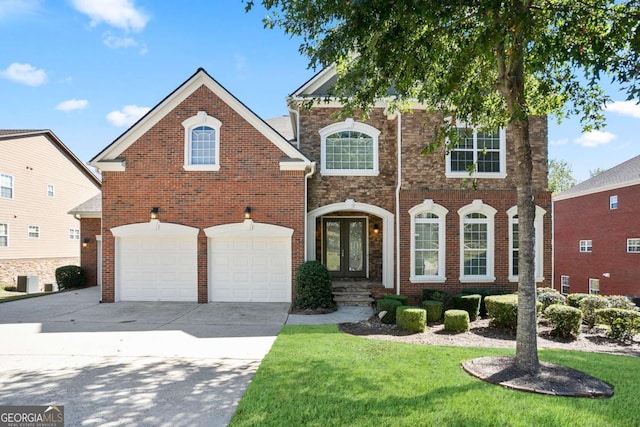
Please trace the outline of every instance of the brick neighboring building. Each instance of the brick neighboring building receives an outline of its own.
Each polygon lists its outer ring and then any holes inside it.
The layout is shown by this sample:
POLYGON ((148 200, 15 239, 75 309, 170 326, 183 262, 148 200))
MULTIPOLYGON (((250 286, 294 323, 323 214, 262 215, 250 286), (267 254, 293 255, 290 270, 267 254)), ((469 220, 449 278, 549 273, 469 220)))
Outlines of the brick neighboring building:
MULTIPOLYGON (((330 269, 336 282, 364 282, 375 287, 379 293, 400 292, 418 301, 424 288, 438 288, 454 294, 464 288, 517 289, 517 220, 514 153, 509 130, 484 133, 471 130, 464 146, 445 156, 444 150, 426 157, 420 154, 442 117, 417 106, 412 114, 388 114, 382 101, 365 121, 359 118, 335 119, 341 105, 319 102, 307 110, 299 105, 310 98, 324 98, 335 77, 335 69, 329 68, 317 74, 289 97, 290 116, 264 122, 201 69, 90 162, 103 173, 102 212, 102 299, 106 302, 123 300, 292 301, 295 270, 303 260, 320 260, 330 269), (466 167, 477 163, 479 169, 471 177, 466 167), (470 178, 476 179, 476 190, 471 188, 470 178), (157 220, 149 215, 157 207, 157 220)), ((536 201, 536 277, 541 286, 551 285, 551 199, 547 187, 547 118, 535 117, 530 121, 531 142, 536 169, 533 176, 536 201)))
POLYGON ((638 216, 640 209, 640 155, 595 176, 553 197, 554 215, 554 286, 564 293, 598 293, 604 295, 624 295, 632 297, 640 297, 640 220, 638 216))

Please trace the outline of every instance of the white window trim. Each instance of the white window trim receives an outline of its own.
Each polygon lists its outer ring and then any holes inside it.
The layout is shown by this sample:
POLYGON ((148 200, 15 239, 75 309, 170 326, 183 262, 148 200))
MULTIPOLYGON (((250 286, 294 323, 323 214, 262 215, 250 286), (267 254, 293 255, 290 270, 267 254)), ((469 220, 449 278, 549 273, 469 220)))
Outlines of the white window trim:
POLYGON ((0 248, 8 248, 9 246, 9 224, 7 223, 0 223, 0 225, 4 225, 6 228, 6 235, 3 236, 6 237, 6 246, 0 246, 0 248))
POLYGON ((609 197, 609 208, 610 210, 614 210, 618 209, 618 197, 617 195, 613 195, 609 197))
POLYGON ((593 248, 593 244, 592 240, 588 239, 583 239, 579 241, 579 252, 582 253, 592 253, 593 248))
MULTIPOLYGON (((474 171, 470 173, 467 171, 451 171, 451 154, 456 148, 452 148, 446 155, 446 165, 445 176, 448 178, 478 178, 503 179, 507 177, 506 168, 506 128, 500 128, 499 130, 500 152, 500 172, 496 173, 490 172, 480 172, 474 171)), ((477 132, 477 128, 465 126, 467 125, 463 122, 456 125, 457 128, 469 128, 474 130, 474 168, 477 168, 477 142, 476 138, 477 132)))
POLYGON ((0 177, 6 177, 10 178, 11 182, 11 186, 7 188, 11 188, 11 197, 5 197, 1 195, 1 190, 0 193, 0 198, 8 200, 14 199, 15 197, 15 179, 13 175, 6 174, 2 173, 0 173, 0 177))
POLYGON ((319 130, 321 141, 321 174, 328 176, 379 176, 379 160, 378 149, 379 145, 378 140, 381 132, 377 129, 365 123, 357 122, 352 118, 345 119, 345 121, 329 125, 319 130), (351 130, 363 133, 372 137, 373 141, 373 167, 371 170, 351 169, 326 169, 326 138, 330 135, 343 130, 351 130))
MULTIPOLYGON (((546 214, 546 210, 539 206, 535 206, 535 216, 534 220, 535 236, 535 278, 536 282, 540 282, 544 281, 544 215, 546 214)), ((514 218, 517 214, 517 206, 512 206, 507 212, 509 219, 509 275, 508 281, 513 282, 518 282, 518 276, 512 274, 513 270, 513 259, 512 255, 513 247, 513 223, 518 220, 514 218)))
POLYGON ((68 233, 69 240, 80 240, 80 231, 79 229, 69 228, 69 235, 68 233))
POLYGON ((449 211, 441 205, 434 203, 432 199, 427 199, 422 203, 413 207, 408 211, 411 218, 411 246, 410 253, 411 257, 410 262, 410 281, 413 283, 444 283, 446 280, 445 272, 446 250, 446 216, 449 211), (439 227, 438 240, 439 240, 438 263, 438 275, 415 275, 415 234, 416 216, 423 213, 431 213, 438 216, 437 222, 439 227))
POLYGON ((589 294, 594 294, 599 295, 600 293, 600 283, 599 279, 591 278, 588 279, 589 287, 589 294), (597 292, 594 292, 595 289, 596 291, 595 287, 592 287, 592 284, 594 284, 597 283, 597 292))
POLYGON ((640 246, 640 238, 628 238, 627 241, 627 253, 638 254, 640 254, 640 250, 631 251, 630 249, 632 240, 637 242, 632 246, 636 247, 640 246))
POLYGON ((561 279, 560 290, 563 295, 566 295, 570 293, 570 277, 567 275, 561 275, 561 279), (564 288, 566 285, 566 292, 564 292, 564 288))
POLYGON ((196 115, 183 121, 182 124, 185 130, 184 155, 184 162, 183 169, 187 171, 218 171, 220 168, 220 128, 222 124, 219 120, 209 115, 204 111, 199 111, 196 115), (215 162, 212 164, 191 164, 191 133, 192 129, 201 126, 205 126, 210 127, 215 130, 215 162))
POLYGON ((495 219, 496 209, 484 203, 480 199, 476 199, 471 204, 464 206, 458 210, 459 220, 460 224, 459 228, 460 252, 459 262, 460 266, 460 283, 466 283, 495 282, 494 269, 494 261, 495 219), (484 214, 487 218, 487 275, 464 275, 464 232, 465 216, 472 213, 479 213, 484 214))
POLYGON ((55 186, 52 184, 47 184, 47 188, 46 191, 47 197, 54 198, 55 196, 55 186))
POLYGON ((30 239, 39 239, 40 237, 40 226, 38 225, 28 225, 27 228, 27 238, 30 239), (31 230, 29 230, 33 227, 37 229, 37 237, 33 237, 29 234, 31 234, 31 230))

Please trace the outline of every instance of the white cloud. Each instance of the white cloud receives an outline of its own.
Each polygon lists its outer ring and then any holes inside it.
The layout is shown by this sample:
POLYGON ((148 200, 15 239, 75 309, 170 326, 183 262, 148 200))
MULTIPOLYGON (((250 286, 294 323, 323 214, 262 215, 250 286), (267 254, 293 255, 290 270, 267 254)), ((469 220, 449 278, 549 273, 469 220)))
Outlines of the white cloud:
POLYGON ((47 81, 47 76, 44 70, 36 68, 30 64, 12 63, 7 69, 3 70, 0 74, 4 77, 15 82, 31 86, 38 86, 43 84, 47 81))
POLYGON ((560 138, 562 139, 552 140, 548 143, 551 145, 565 145, 568 143, 568 139, 566 138, 560 138))
POLYGON ((151 109, 148 107, 142 107, 134 105, 127 105, 122 108, 122 110, 118 110, 110 112, 106 117, 109 122, 114 125, 120 127, 129 126, 133 124, 151 109))
POLYGON ((574 142, 584 147, 596 147, 600 145, 605 145, 610 143, 617 138, 615 134, 605 131, 596 131, 598 130, 584 133, 580 137, 575 139, 574 142))
POLYGON ((29 14, 37 11, 40 7, 41 0, 0 0, 0 20, 8 17, 14 15, 18 15, 29 14))
POLYGON ((636 118, 640 118, 640 105, 636 101, 631 100, 627 101, 615 101, 605 107, 605 110, 623 115, 630 116, 636 118))
POLYGON ((113 27, 119 28, 128 31, 139 31, 143 30, 150 18, 141 10, 135 7, 133 0, 102 0, 98 1, 92 0, 72 0, 72 4, 75 9, 80 12, 87 15, 91 20, 90 26, 96 26, 103 22, 113 27))
POLYGON ((85 108, 89 106, 88 100, 80 99, 82 100, 75 99, 71 99, 62 102, 56 106, 56 110, 65 111, 80 110, 85 108))
POLYGON ((147 53, 148 51, 147 45, 139 42, 133 38, 129 37, 121 37, 114 35, 109 32, 103 33, 103 43, 108 47, 112 49, 129 48, 138 48, 140 54, 143 55, 147 53))

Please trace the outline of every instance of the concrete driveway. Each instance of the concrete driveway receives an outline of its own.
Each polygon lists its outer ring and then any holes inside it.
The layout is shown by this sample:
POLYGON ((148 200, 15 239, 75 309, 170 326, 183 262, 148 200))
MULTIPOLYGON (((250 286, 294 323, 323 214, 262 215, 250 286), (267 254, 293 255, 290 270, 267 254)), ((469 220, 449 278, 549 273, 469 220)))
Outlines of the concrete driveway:
POLYGON ((222 426, 227 425, 260 362, 269 350, 283 324, 287 321, 288 304, 278 303, 132 303, 100 304, 97 287, 0 304, 0 405, 64 405, 66 426, 222 426))

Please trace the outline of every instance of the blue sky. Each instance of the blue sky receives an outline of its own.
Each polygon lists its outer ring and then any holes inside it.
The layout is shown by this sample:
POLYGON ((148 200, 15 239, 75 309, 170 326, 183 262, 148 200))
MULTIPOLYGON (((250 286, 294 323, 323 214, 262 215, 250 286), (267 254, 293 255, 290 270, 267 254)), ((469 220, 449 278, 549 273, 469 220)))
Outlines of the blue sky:
MULTIPOLYGON (((201 67, 262 118, 270 118, 287 113, 285 98, 315 73, 307 67, 308 61, 298 53, 298 43, 278 30, 264 30, 261 21, 265 12, 257 8, 247 14, 241 0, 190 0, 186 2, 170 0, 0 0, 0 129, 50 129, 84 162, 90 159, 201 67)), ((578 181, 589 178, 589 170, 612 167, 640 153, 640 145, 635 130, 640 124, 640 107, 633 102, 625 103, 623 94, 610 90, 614 102, 607 107, 608 126, 604 131, 584 134, 577 120, 568 120, 557 126, 553 117, 549 121, 549 157, 569 162, 578 181)))

